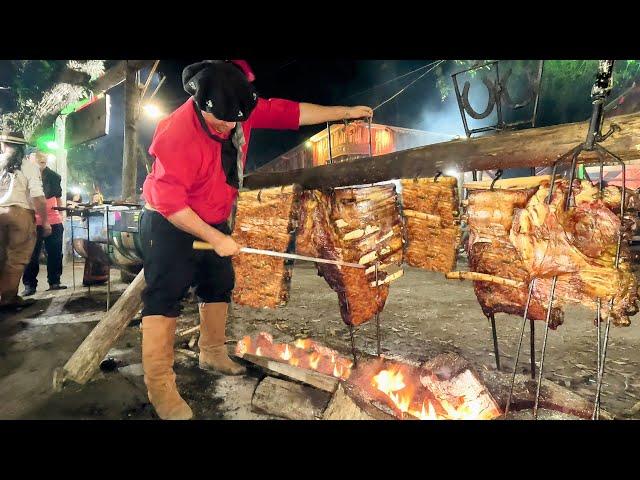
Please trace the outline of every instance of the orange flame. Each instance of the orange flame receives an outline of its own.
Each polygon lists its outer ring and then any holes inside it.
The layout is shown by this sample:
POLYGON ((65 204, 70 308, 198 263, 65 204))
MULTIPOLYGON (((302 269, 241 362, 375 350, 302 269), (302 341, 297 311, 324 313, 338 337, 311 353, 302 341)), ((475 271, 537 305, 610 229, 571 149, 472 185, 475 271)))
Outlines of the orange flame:
POLYGON ((281 354, 281 358, 286 361, 288 361, 292 356, 291 352, 290 352, 288 344, 285 344, 285 348, 283 353, 281 354))
POLYGON ((262 355, 261 348, 259 347, 258 346, 255 353, 257 356, 261 356, 262 355))
POLYGON ((402 373, 398 371, 395 372, 391 370, 383 370, 373 377, 372 385, 385 394, 389 395, 393 392, 400 390, 406 387, 402 373))
POLYGON ((310 355, 309 360, 309 366, 314 370, 316 370, 320 361, 321 357, 317 352, 314 352, 310 355))

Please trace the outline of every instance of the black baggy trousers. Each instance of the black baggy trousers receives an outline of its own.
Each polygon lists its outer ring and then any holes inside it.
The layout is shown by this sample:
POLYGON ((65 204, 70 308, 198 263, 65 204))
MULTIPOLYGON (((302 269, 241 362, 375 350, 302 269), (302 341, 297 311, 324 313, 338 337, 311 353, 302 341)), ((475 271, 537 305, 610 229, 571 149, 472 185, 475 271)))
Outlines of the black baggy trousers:
MULTIPOLYGON (((193 241, 198 239, 192 235, 177 228, 159 213, 144 209, 140 221, 140 231, 143 248, 143 261, 146 286, 142 295, 144 306, 142 316, 159 315, 170 317, 178 317, 181 311, 181 302, 187 294, 190 287, 194 286, 200 302, 209 303, 230 302, 235 280, 231 257, 221 257, 213 251, 193 250, 193 241)), ((224 234, 231 234, 227 222, 211 225, 224 234)))
POLYGON ((47 274, 49 286, 59 284, 63 268, 63 253, 62 248, 64 227, 63 224, 52 224, 52 233, 47 237, 43 237, 43 230, 42 226, 37 226, 37 240, 29 263, 26 267, 23 276, 23 282, 26 287, 31 287, 36 288, 38 282, 37 278, 39 271, 39 259, 43 243, 47 256, 47 274))

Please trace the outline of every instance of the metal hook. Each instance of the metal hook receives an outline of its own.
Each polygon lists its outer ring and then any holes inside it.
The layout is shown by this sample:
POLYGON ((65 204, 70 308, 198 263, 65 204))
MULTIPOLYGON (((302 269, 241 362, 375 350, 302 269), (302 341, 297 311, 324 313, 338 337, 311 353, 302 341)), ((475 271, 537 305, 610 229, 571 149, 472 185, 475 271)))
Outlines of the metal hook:
POLYGON ((496 174, 490 186, 490 191, 494 191, 494 186, 497 180, 502 177, 503 171, 502 169, 498 169, 496 172, 496 174))
POLYGON ((434 179, 434 183, 436 183, 438 178, 443 175, 443 172, 442 171, 438 171, 435 176, 434 179))

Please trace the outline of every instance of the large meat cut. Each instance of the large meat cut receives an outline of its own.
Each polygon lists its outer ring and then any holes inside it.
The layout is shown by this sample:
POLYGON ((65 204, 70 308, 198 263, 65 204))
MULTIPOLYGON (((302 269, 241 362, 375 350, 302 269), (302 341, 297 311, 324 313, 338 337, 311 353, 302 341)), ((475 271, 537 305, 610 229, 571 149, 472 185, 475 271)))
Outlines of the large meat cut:
MULTIPOLYGON (((535 280, 528 317, 537 320, 545 320, 552 278, 558 276, 550 322, 553 329, 563 322, 563 306, 567 303, 581 304, 595 311, 597 299, 601 300, 603 320, 610 315, 615 325, 629 325, 629 316, 637 313, 637 281, 630 268, 627 242, 622 238, 620 267, 615 269, 615 257, 620 227, 627 238, 633 228, 630 221, 620 222, 621 188, 613 186, 606 187, 601 196, 598 188, 587 181, 575 181, 572 191, 572 201, 569 210, 565 209, 569 181, 556 180, 550 203, 547 205, 550 183, 549 177, 535 177, 517 182, 510 182, 514 186, 492 190, 478 183, 465 185, 469 191, 467 217, 470 233, 467 249, 469 254, 470 270, 523 282, 519 287, 484 281, 474 281, 475 292, 485 315, 500 312, 523 315, 530 281, 535 280), (613 298, 613 308, 608 307, 613 298)), ((637 216, 638 197, 627 189, 624 211, 637 216)))
POLYGON ((359 263, 368 268, 362 269, 317 263, 318 272, 338 294, 342 319, 349 325, 359 325, 369 320, 383 309, 387 297, 390 282, 402 275, 402 270, 397 266, 402 264, 403 250, 402 225, 397 203, 397 196, 394 185, 377 185, 379 186, 344 188, 327 191, 312 190, 303 192, 301 200, 300 218, 296 241, 297 253, 317 257, 359 263), (375 276, 375 266, 378 262, 378 285, 375 276))
POLYGON ((405 225, 405 260, 408 265, 428 270, 446 273, 455 268, 461 234, 458 217, 459 215, 457 185, 457 179, 453 177, 441 177, 436 179, 432 178, 424 178, 408 180, 401 180, 403 214, 405 225))
MULTIPOLYGON (((244 191, 239 193, 233 237, 240 245, 255 248, 283 252, 287 251, 297 224, 299 208, 299 191, 291 186, 251 191, 244 191)), ((236 285, 233 294, 233 301, 239 304, 259 308, 263 307, 274 308, 287 302, 291 276, 291 270, 282 258, 242 253, 232 258, 235 273, 236 285)))

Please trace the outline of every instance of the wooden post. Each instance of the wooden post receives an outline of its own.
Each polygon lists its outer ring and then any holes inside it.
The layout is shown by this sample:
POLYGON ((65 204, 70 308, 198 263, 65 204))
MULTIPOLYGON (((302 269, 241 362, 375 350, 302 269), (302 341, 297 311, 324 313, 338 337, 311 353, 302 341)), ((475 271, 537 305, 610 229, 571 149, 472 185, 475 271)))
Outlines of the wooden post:
MULTIPOLYGON (((67 157, 67 152, 65 148, 65 130, 66 116, 60 115, 56 118, 54 138, 57 146, 56 157, 56 161, 54 170, 61 176, 62 200, 64 205, 66 206, 66 198, 68 186, 67 157)), ((65 229, 63 233, 63 262, 67 262, 71 253, 73 252, 73 245, 69 251, 66 249, 67 241, 70 238, 71 232, 65 229)))
POLYGON ((144 270, 141 271, 127 288, 122 295, 86 338, 63 367, 54 371, 54 388, 57 390, 61 389, 63 383, 69 380, 83 385, 90 379, 109 350, 118 339, 142 305, 141 294, 146 285, 144 278, 144 270))
POLYGON ((137 82, 137 67, 133 64, 127 61, 125 83, 125 119, 122 176, 122 200, 134 203, 137 199, 137 130, 136 125, 138 114, 140 95, 140 89, 137 82))

